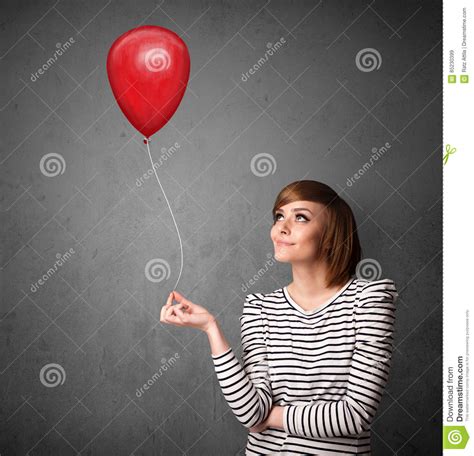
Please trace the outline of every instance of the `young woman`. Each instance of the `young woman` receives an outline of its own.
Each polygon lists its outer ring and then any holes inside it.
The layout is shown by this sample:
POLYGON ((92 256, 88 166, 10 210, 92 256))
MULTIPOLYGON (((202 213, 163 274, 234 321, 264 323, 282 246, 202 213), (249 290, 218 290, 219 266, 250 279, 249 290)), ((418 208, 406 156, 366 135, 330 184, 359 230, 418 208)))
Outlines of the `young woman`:
POLYGON ((204 331, 209 339, 212 359, 222 392, 238 421, 250 430, 245 455, 274 454, 371 455, 370 429, 389 376, 391 361, 395 315, 394 303, 398 295, 394 282, 390 278, 370 281, 356 277, 356 269, 362 256, 354 216, 348 204, 330 187, 317 181, 303 180, 291 183, 278 194, 273 209, 273 224, 269 233, 274 245, 276 261, 291 263, 293 280, 290 284, 268 293, 252 293, 246 296, 241 318, 242 365, 226 340, 216 319, 204 308, 186 299, 176 291, 172 292, 161 312, 161 321, 180 326, 190 326, 204 331), (174 298, 179 304, 171 305, 174 298))

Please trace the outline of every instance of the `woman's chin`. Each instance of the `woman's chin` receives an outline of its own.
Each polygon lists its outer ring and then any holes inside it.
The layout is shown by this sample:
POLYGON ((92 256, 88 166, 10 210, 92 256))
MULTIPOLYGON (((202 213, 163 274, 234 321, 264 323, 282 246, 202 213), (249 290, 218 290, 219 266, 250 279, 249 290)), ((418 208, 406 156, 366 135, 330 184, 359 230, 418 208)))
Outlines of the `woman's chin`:
POLYGON ((287 254, 278 250, 276 250, 274 256, 275 260, 279 262, 286 263, 290 262, 290 256, 287 254))

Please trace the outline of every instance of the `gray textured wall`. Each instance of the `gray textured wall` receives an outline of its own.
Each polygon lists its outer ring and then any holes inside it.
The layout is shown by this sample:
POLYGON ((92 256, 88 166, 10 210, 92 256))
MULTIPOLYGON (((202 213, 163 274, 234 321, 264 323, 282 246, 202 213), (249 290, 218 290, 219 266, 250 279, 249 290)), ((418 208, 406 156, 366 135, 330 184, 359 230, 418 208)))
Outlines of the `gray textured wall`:
MULTIPOLYGON (((192 67, 189 87, 172 121, 151 139, 152 154, 157 162, 164 148, 168 149, 157 171, 174 212, 184 245, 184 266, 177 290, 216 314, 232 347, 240 354, 239 320, 245 294, 242 287, 268 262, 272 205, 278 191, 289 182, 304 178, 327 182, 349 202, 357 218, 364 256, 380 263, 383 277, 394 278, 400 293, 393 372, 372 431, 375 455, 437 454, 441 443, 441 256, 442 170, 441 3, 437 2, 197 1, 35 1, 2 1, 1 185, 2 235, 2 293, 0 330, 1 456, 17 454, 162 455, 243 454, 247 435, 224 402, 213 370, 207 338, 203 333, 159 323, 160 309, 178 277, 180 265, 179 243, 170 213, 154 176, 136 182, 151 166, 140 135, 128 123, 113 98, 104 66, 110 45, 122 33, 141 24, 163 25, 179 33, 189 46, 192 67), (380 68, 362 72, 355 63, 358 51, 373 47, 381 54, 380 68), (35 81, 32 75, 71 37, 75 43, 35 81), (286 43, 251 75, 243 76, 282 37, 286 43), (160 258, 168 276, 146 276, 146 264, 160 258), (64 382, 56 387, 54 378, 40 375, 42 367, 55 363, 64 382), (68 250, 71 254, 47 281, 37 282, 68 250), (160 377, 139 398, 135 391, 161 368, 160 377), (392 146, 370 166, 362 168, 385 142, 392 146), (56 170, 44 166, 59 153, 64 161, 56 170), (360 176, 351 186, 348 178, 356 173, 360 176)), ((249 291, 270 292, 292 280, 288 264, 272 264, 249 291)))

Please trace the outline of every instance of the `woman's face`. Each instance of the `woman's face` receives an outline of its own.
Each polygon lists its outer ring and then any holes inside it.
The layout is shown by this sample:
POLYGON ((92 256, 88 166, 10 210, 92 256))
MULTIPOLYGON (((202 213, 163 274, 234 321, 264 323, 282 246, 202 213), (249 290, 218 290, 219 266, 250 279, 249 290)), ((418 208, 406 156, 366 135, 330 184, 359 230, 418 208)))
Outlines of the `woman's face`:
POLYGON ((276 211, 274 224, 271 229, 270 235, 274 245, 275 255, 275 259, 282 262, 303 262, 308 261, 312 262, 317 260, 319 254, 318 249, 319 241, 325 221, 326 215, 322 204, 310 201, 296 201, 283 206, 276 211))

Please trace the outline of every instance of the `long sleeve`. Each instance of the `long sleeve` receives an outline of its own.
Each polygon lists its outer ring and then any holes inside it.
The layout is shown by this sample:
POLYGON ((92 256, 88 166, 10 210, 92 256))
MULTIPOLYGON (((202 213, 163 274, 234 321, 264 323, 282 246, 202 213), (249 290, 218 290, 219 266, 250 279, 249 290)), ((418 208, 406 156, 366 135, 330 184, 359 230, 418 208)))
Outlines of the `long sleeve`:
POLYGON ((393 329, 395 318, 395 302, 398 295, 394 282, 388 278, 369 282, 364 285, 354 312, 355 336, 355 345, 346 394, 339 400, 334 401, 316 400, 307 405, 285 405, 283 413, 283 428, 288 434, 311 438, 325 438, 357 435, 369 429, 376 412, 389 376, 393 344, 393 329))
POLYGON ((273 404, 271 387, 268 372, 267 351, 261 317, 261 303, 256 294, 249 294, 246 298, 242 314, 240 318, 243 368, 231 347, 221 355, 211 355, 222 392, 225 398, 239 422, 248 428, 261 423, 268 417, 273 404))

